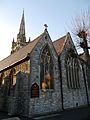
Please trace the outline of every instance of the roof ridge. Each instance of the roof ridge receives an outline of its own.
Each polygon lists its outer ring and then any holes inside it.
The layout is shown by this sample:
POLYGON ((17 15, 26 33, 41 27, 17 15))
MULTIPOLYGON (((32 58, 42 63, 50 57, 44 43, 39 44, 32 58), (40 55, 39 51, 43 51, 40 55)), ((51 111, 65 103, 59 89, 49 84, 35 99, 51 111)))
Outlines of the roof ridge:
POLYGON ((9 67, 22 60, 26 58, 29 52, 30 54, 32 51, 40 40, 41 40, 43 35, 44 35, 44 32, 41 34, 32 41, 33 42, 28 43, 28 44, 17 51, 15 53, 11 54, 2 60, 0 62, 0 71, 1 71, 9 67))
POLYGON ((45 33, 44 32, 41 34, 29 43, 21 48, 17 51, 12 54, 9 55, 5 58, 1 60, 0 61, 0 62, 4 60, 13 55, 17 53, 27 46, 34 42, 36 41, 34 40, 36 40, 41 36, 45 33))
POLYGON ((70 36, 71 37, 69 32, 68 32, 65 37, 65 40, 61 49, 61 53, 68 39, 69 41, 71 40, 67 38, 70 36))
MULTIPOLYGON (((44 32, 41 34, 29 43, 29 45, 32 41, 33 42, 44 34, 44 32)), ((25 47, 25 46, 24 45, 24 47, 25 47)))
POLYGON ((62 39, 67 36, 67 34, 59 38, 54 41, 53 42, 53 43, 58 41, 58 40, 62 39))
POLYGON ((68 32, 65 37, 65 40, 61 49, 61 53, 67 41, 68 36, 68 32))
POLYGON ((60 38, 53 42, 53 44, 55 48, 58 55, 60 55, 60 54, 62 51, 63 46, 66 40, 67 35, 64 35, 64 36, 60 38))

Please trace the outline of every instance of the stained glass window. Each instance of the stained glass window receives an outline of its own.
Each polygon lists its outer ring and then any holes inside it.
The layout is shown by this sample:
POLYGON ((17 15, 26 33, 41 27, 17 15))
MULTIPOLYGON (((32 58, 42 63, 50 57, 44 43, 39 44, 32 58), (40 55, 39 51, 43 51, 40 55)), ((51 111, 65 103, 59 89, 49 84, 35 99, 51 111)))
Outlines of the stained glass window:
POLYGON ((40 64, 40 79, 41 83, 40 81, 41 85, 40 83, 41 89, 45 90, 48 89, 53 89, 54 88, 53 81, 53 63, 51 55, 50 50, 48 46, 48 44, 43 50, 41 53, 40 64))

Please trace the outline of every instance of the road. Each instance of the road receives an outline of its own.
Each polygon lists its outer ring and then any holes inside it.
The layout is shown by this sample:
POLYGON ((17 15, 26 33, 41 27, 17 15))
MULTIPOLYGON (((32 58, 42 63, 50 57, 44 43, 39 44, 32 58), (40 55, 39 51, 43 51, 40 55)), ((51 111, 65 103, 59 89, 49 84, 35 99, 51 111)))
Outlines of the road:
MULTIPOLYGON (((15 116, 15 117, 19 117, 20 119, 21 120, 90 120, 90 107, 86 107, 88 108, 80 108, 71 110, 67 110, 54 114, 42 116, 34 117, 32 119, 30 118, 26 118, 19 116, 15 116)), ((12 117, 14 116, 8 116, 6 113, 0 112, 0 120, 11 117, 12 117)))
POLYGON ((44 117, 40 116, 42 117, 37 117, 33 119, 36 120, 90 120, 90 108, 85 108, 81 109, 78 109, 65 111, 58 113, 54 115, 42 116, 44 117))

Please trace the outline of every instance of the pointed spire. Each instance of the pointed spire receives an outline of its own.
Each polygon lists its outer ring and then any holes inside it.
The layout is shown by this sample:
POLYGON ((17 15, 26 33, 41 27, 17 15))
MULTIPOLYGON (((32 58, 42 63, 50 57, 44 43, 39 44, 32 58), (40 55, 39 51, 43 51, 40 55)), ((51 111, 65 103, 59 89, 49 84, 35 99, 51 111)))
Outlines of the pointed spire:
POLYGON ((25 26, 24 13, 24 9, 23 12, 22 17, 20 25, 19 32, 17 35, 17 42, 20 43, 20 42, 23 43, 21 42, 25 43, 26 41, 25 30, 25 26))
MULTIPOLYGON (((24 9, 23 12, 20 25, 19 32, 17 35, 17 41, 15 42, 13 38, 12 45, 12 49, 11 53, 13 53, 17 51, 21 48, 28 44, 30 42, 26 42, 25 30, 25 26, 24 13, 24 9)), ((30 41, 30 40, 29 39, 29 41, 30 41)))
POLYGON ((21 22, 19 30, 19 34, 24 35, 25 35, 25 26, 24 13, 24 9, 23 12, 21 22))

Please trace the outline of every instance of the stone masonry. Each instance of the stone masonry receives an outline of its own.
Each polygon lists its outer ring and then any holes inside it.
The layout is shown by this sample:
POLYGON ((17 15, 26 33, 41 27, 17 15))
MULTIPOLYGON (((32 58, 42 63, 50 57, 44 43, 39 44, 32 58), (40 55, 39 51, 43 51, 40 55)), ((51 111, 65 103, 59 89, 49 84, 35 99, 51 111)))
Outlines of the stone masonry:
POLYGON ((70 41, 68 43, 67 41, 62 52, 60 56, 61 67, 62 81, 62 90, 63 94, 62 92, 63 96, 63 108, 65 109, 69 108, 73 108, 85 105, 88 105, 87 101, 86 90, 84 80, 83 74, 82 67, 80 60, 79 59, 80 64, 79 62, 80 68, 80 88, 76 89, 68 89, 67 84, 66 71, 67 73, 66 69, 66 65, 65 61, 66 59, 66 55, 69 53, 67 52, 70 48, 74 49, 75 53, 77 54, 76 50, 72 41, 68 35, 70 41))
POLYGON ((54 89, 50 90, 43 91, 41 90, 43 89, 39 89, 39 93, 40 94, 39 98, 32 98, 30 99, 29 108, 29 116, 31 116, 37 114, 41 114, 51 112, 60 111, 61 109, 61 100, 60 85, 60 77, 58 73, 59 73, 58 62, 58 57, 55 50, 54 49, 53 45, 49 36, 48 33, 46 35, 42 37, 42 38, 35 48, 34 49, 30 55, 31 65, 31 70, 30 81, 30 85, 31 87, 33 83, 37 83, 39 86, 39 88, 40 88, 40 54, 43 49, 45 45, 48 45, 51 51, 51 53, 53 58, 53 62, 54 78, 54 89), (45 37, 46 36, 48 37, 45 37), (46 38, 48 39, 45 39, 46 38))

